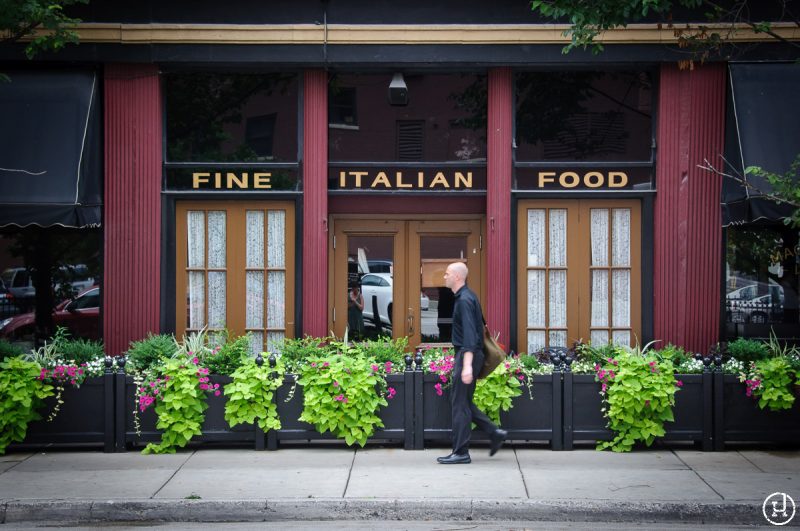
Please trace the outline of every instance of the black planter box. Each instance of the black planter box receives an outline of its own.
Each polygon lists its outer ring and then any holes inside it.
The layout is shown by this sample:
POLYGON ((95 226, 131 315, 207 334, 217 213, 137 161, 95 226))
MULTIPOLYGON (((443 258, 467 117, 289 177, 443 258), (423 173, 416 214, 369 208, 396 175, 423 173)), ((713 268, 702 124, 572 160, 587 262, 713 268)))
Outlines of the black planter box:
POLYGON ((61 397, 63 402, 55 418, 51 422, 46 421, 56 404, 56 396, 45 399, 45 405, 39 412, 43 419, 29 423, 25 439, 20 445, 44 445, 48 444, 69 445, 85 445, 102 446, 106 452, 113 451, 114 442, 113 411, 113 390, 114 382, 113 373, 98 377, 87 378, 79 389, 66 384, 61 397))
MULTIPOLYGON (((117 423, 118 436, 117 449, 121 451, 130 446, 138 446, 153 442, 158 443, 161 439, 161 431, 156 428, 158 418, 153 406, 143 412, 139 411, 136 401, 136 387, 131 376, 126 376, 124 382, 124 396, 117 399, 122 401, 122 407, 117 403, 117 423), (140 429, 138 435, 135 428, 134 415, 134 408, 138 416, 140 429)), ((192 438, 191 443, 253 443, 257 441, 256 430, 252 424, 240 424, 231 429, 224 417, 225 406, 228 399, 222 392, 218 397, 212 393, 208 393, 207 400, 208 407, 206 411, 201 434, 192 438)), ((222 375, 210 375, 211 383, 220 383, 219 391, 223 391, 225 385, 233 381, 230 377, 222 375)))
MULTIPOLYGON (((378 411, 378 415, 384 423, 384 427, 377 429, 372 437, 367 440, 370 442, 378 440, 403 442, 406 449, 411 449, 413 433, 413 372, 407 372, 403 374, 392 374, 387 377, 387 384, 397 392, 392 399, 387 399, 388 405, 378 411)), ((267 434, 267 449, 274 450, 278 448, 280 441, 301 440, 336 440, 335 436, 329 432, 320 434, 313 425, 299 420, 304 408, 302 386, 295 385, 294 394, 291 400, 287 401, 296 377, 295 375, 287 375, 283 383, 276 393, 276 399, 281 426, 281 430, 270 430, 267 434)))
MULTIPOLYGON (((558 372, 551 375, 535 375, 533 383, 533 400, 529 396, 527 387, 523 386, 521 395, 513 399, 511 410, 500 413, 500 426, 509 432, 508 439, 522 441, 542 440, 550 442, 552 449, 557 450, 562 448, 561 433, 561 377, 558 372)), ((416 409, 415 448, 421 449, 426 441, 449 442, 452 436, 451 410, 449 389, 444 390, 442 396, 436 395, 435 384, 440 381, 438 375, 416 372, 416 409)), ((481 431, 474 430, 473 441, 488 440, 488 436, 481 431)))
MULTIPOLYGON (((607 428, 608 421, 601 410, 603 406, 603 398, 600 393, 601 385, 593 375, 566 373, 564 375, 564 448, 571 451, 575 441, 607 441, 613 438, 613 432, 607 428)), ((665 436, 659 440, 674 441, 689 441, 701 443, 704 450, 712 450, 712 383, 711 372, 700 375, 675 375, 676 379, 683 382, 682 389, 675 394, 675 405, 673 409, 674 421, 665 423, 665 436)))
POLYGON ((714 375, 714 450, 724 450, 726 442, 767 442, 800 445, 800 397, 796 399, 791 409, 777 412, 760 408, 756 399, 746 396, 746 386, 734 375, 727 375, 717 371, 714 375))

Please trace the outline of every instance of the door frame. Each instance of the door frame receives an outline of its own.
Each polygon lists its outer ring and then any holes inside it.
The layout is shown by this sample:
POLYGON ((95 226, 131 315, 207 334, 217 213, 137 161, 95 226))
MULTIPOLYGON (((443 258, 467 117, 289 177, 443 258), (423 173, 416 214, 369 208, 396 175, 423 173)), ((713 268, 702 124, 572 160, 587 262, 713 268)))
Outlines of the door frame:
MULTIPOLYGON (((329 259, 328 290, 328 329, 338 337, 342 337, 347 319, 346 253, 342 253, 337 259, 334 240, 352 234, 377 236, 384 235, 396 235, 393 248, 395 264, 399 257, 405 257, 406 264, 412 260, 411 254, 412 240, 418 241, 418 236, 412 237, 412 232, 423 226, 427 221, 432 228, 431 232, 446 234, 472 232, 478 241, 478 249, 480 274, 477 290, 473 285, 474 281, 470 285, 479 297, 485 314, 485 298, 487 290, 486 263, 484 248, 486 229, 486 216, 482 214, 437 215, 410 214, 377 215, 363 214, 335 214, 329 216, 328 255, 329 259), (447 229, 444 222, 466 222, 471 226, 467 232, 463 229, 447 229), (479 232, 476 236, 473 232, 476 228, 479 232)), ((408 308, 407 294, 411 293, 408 278, 417 277, 409 274, 408 268, 404 265, 405 275, 396 275, 393 281, 395 293, 398 297, 392 309, 392 323, 403 323, 403 336, 407 336, 409 322, 406 308, 408 308)), ((415 304, 413 318, 415 334, 419 338, 420 322, 419 307, 415 304)), ((413 350, 416 346, 410 338, 408 349, 413 350)), ((414 255, 419 263, 419 250, 417 246, 414 255)), ((398 337, 393 326, 392 331, 393 337, 398 337)), ((421 290, 417 284, 416 291, 421 290)))

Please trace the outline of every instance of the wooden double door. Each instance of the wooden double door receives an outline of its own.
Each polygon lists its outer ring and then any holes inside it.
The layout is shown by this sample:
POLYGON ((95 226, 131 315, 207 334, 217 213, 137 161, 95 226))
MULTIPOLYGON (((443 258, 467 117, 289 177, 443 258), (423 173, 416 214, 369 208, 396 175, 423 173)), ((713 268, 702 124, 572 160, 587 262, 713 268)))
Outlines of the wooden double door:
POLYGON ((373 339, 381 336, 406 337, 411 348, 421 344, 450 344, 454 296, 444 283, 444 273, 449 263, 463 261, 469 269, 468 284, 483 301, 484 286, 483 223, 480 217, 469 219, 419 219, 335 217, 331 219, 329 286, 329 329, 341 338, 347 330, 350 339, 373 339))

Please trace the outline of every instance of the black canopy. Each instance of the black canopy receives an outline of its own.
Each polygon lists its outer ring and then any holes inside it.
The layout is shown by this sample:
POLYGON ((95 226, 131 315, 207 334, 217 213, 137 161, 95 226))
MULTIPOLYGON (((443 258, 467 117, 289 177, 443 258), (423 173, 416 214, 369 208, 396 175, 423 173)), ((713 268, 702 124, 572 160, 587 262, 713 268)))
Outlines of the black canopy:
MULTIPOLYGON (((759 166, 771 173, 785 174, 800 151, 800 64, 795 63, 730 64, 730 90, 726 131, 726 158, 728 162, 727 172, 744 176, 744 167, 759 166)), ((723 180, 723 225, 744 223, 762 220, 777 221, 791 213, 790 206, 765 199, 758 191, 751 189, 732 179, 727 178, 723 180)), ((771 192, 771 187, 765 179, 747 175, 747 181, 756 189, 765 193, 771 192)))
POLYGON ((100 132, 97 77, 94 72, 56 71, 4 71, 11 81, 0 83, 0 189, 0 227, 9 225, 26 226, 31 225, 76 227, 99 226, 101 219, 102 189, 102 146, 100 132))

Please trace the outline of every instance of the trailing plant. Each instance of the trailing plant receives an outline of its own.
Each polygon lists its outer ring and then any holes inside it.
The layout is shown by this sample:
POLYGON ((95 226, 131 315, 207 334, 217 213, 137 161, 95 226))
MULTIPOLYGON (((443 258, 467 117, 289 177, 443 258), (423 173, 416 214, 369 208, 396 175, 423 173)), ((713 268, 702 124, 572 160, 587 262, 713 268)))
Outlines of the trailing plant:
POLYGON ((171 357, 176 350, 174 337, 170 334, 157 335, 149 334, 147 338, 137 341, 131 342, 128 350, 126 354, 128 369, 129 372, 143 372, 160 364, 162 360, 171 357))
POLYGON ((265 432, 271 429, 277 430, 281 428, 281 424, 278 414, 277 405, 273 399, 275 392, 282 383, 286 368, 281 360, 277 360, 275 367, 271 367, 266 363, 259 367, 254 359, 248 359, 231 374, 233 379, 231 383, 226 385, 224 392, 228 399, 225 408, 225 418, 231 427, 244 423, 252 424, 256 423, 265 432))
POLYGON ((602 410, 609 421, 608 426, 615 434, 613 440, 598 442, 597 450, 610 449, 616 452, 630 451, 636 442, 643 440, 649 447, 656 437, 665 435, 664 422, 674 420, 672 408, 675 402, 675 391, 684 384, 675 379, 672 364, 668 361, 659 360, 656 356, 644 354, 649 345, 642 349, 636 348, 632 352, 617 346, 617 355, 606 359, 604 363, 595 365, 597 381, 601 382, 601 393, 604 397, 605 406, 602 410))
POLYGON ((23 349, 14 344, 7 341, 3 339, 0 339, 0 361, 3 361, 9 358, 16 357, 23 355, 25 352, 23 349))
POLYGON ((37 410, 43 405, 44 399, 53 395, 53 387, 40 378, 42 367, 36 363, 17 356, 0 362, 0 454, 4 454, 9 444, 24 440, 28 425, 32 421, 41 418, 37 410))
POLYGON ((320 433, 331 432, 337 437, 344 439, 348 445, 357 444, 363 447, 378 427, 383 427, 383 423, 377 413, 379 408, 388 405, 386 398, 392 398, 396 391, 392 388, 388 388, 385 396, 381 389, 386 389, 385 375, 388 363, 382 366, 367 358, 359 355, 339 354, 331 354, 324 356, 309 357, 306 364, 301 366, 298 383, 303 387, 304 407, 300 420, 313 424, 320 433))
POLYGON ((200 435, 207 407, 206 392, 211 390, 218 396, 221 392, 218 384, 209 384, 208 368, 198 367, 199 358, 195 356, 191 358, 172 357, 163 364, 162 377, 154 389, 159 388, 155 395, 155 409, 158 419, 156 427, 162 431, 160 444, 149 443, 141 453, 174 453, 177 448, 182 448, 196 435, 200 435))
POLYGON ((478 380, 473 397, 473 403, 482 411, 496 424, 500 425, 500 411, 510 411, 512 405, 512 399, 522 394, 521 383, 525 376, 520 373, 521 365, 517 358, 511 358, 501 364, 484 379, 478 380))

